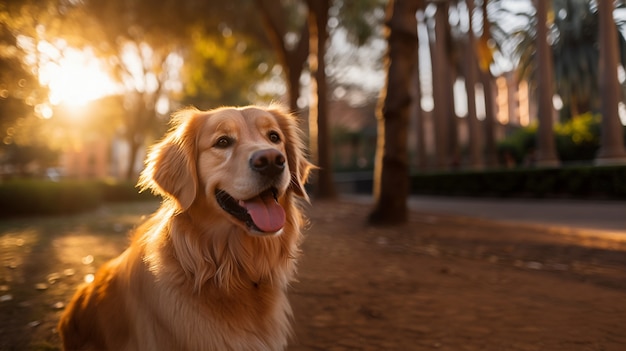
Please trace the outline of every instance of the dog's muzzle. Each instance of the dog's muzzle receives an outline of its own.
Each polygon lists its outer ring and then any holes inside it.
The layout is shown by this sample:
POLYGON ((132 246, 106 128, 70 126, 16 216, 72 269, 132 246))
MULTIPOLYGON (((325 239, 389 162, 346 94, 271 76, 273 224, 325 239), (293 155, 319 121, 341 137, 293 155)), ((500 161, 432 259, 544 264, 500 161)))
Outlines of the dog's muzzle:
POLYGON ((286 170, 286 158, 281 152, 275 149, 265 149, 254 152, 250 158, 249 165, 251 169, 263 178, 262 183, 268 184, 268 188, 260 193, 256 196, 249 199, 237 199, 224 190, 217 189, 215 195, 218 203, 224 210, 256 232, 268 234, 279 232, 285 224, 286 216, 284 210, 278 201, 278 196, 279 192, 275 185, 286 170))

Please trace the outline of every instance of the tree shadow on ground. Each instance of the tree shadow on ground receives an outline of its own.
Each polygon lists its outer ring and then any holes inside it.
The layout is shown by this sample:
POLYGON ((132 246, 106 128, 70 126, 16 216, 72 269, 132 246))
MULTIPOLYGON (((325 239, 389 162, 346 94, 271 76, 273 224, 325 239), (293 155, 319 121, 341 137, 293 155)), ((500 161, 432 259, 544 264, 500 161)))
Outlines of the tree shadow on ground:
POLYGON ((129 242, 129 234, 135 226, 142 222, 142 217, 152 212, 158 207, 158 203, 146 203, 124 204, 102 206, 98 210, 80 215, 53 217, 23 218, 4 220, 0 222, 0 255, 2 262, 0 269, 0 294, 2 313, 0 320, 0 350, 49 350, 58 349, 58 336, 55 329, 58 318, 68 300, 78 285, 89 279, 101 264, 122 252, 129 242))

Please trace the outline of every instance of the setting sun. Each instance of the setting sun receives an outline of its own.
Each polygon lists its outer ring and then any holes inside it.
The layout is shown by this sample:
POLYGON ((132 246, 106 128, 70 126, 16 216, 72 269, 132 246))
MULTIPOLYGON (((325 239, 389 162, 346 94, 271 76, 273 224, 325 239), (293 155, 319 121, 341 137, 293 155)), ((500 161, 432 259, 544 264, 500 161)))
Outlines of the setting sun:
POLYGON ((71 106, 82 106, 96 99, 115 93, 120 90, 118 86, 102 67, 102 62, 97 59, 90 50, 86 50, 66 49, 58 60, 45 63, 41 68, 39 74, 39 78, 41 83, 50 89, 49 102, 53 105, 59 105, 63 104, 71 106))

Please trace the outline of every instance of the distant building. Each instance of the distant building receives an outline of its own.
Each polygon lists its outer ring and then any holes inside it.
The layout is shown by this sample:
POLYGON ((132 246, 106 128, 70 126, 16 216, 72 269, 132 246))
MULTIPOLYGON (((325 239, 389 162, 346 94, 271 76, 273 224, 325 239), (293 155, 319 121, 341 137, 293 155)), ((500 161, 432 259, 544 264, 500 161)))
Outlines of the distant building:
POLYGON ((90 179, 105 178, 109 176, 109 166, 110 150, 109 143, 101 139, 83 142, 79 145, 67 150, 61 155, 60 162, 60 166, 64 177, 75 179, 90 179))
MULTIPOLYGON (((60 162, 61 175, 66 178, 77 179, 102 179, 107 178, 124 179, 126 175, 126 169, 129 157, 128 145, 122 140, 118 138, 112 140, 100 139, 85 141, 79 145, 67 150, 61 155, 60 162)), ((145 148, 140 148, 136 162, 134 166, 134 174, 138 175, 142 168, 145 154, 145 148)))
POLYGON ((536 106, 533 106, 528 82, 525 80, 519 80, 513 70, 505 73, 496 79, 496 114, 498 122, 503 125, 521 126, 522 127, 528 126, 535 118, 536 112, 536 106))

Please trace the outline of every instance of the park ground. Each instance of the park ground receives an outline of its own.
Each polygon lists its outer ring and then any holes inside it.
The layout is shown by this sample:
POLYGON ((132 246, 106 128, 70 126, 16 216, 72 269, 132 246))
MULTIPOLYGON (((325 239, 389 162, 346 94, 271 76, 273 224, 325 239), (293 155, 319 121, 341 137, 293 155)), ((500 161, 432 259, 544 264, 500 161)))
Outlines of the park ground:
MULTIPOLYGON (((400 226, 374 227, 365 225, 370 204, 353 200, 315 201, 306 208, 310 221, 299 262, 298 280, 290 288, 290 298, 294 311, 294 334, 288 350, 490 350, 494 351, 523 350, 611 351, 626 350, 626 236, 572 228, 511 223, 416 210, 411 211, 408 223, 400 226)), ((96 212, 64 217, 5 219, 0 222, 0 350, 58 350, 59 339, 54 329, 62 310, 76 287, 105 261, 120 253, 127 244, 128 233, 143 217, 156 209, 157 203, 137 203, 101 207, 96 212)))

